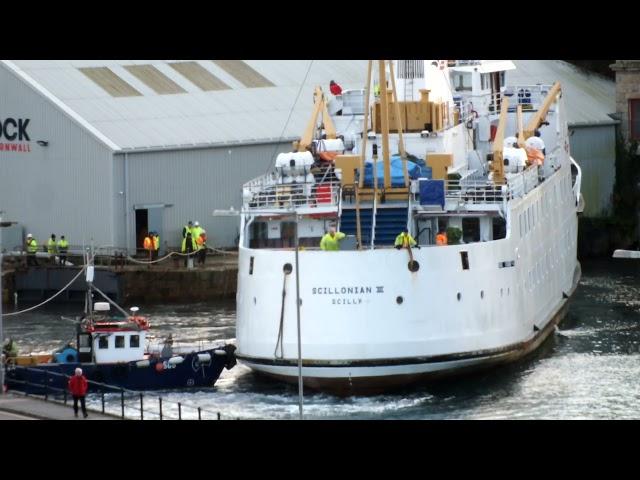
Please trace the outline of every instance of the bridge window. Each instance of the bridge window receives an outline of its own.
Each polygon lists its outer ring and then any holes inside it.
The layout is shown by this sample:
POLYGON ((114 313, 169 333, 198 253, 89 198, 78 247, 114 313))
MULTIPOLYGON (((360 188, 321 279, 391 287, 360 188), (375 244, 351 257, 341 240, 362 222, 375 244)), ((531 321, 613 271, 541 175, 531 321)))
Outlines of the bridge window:
POLYGON ((125 348, 125 337, 122 335, 119 335, 115 336, 115 348, 125 348))
POLYGON ((139 335, 131 335, 129 344, 130 348, 139 348, 140 344, 140 339, 139 335))
POLYGON ((472 80, 471 73, 455 72, 452 76, 452 80, 455 91, 459 92, 460 91, 472 91, 472 80))
MULTIPOLYGON (((494 240, 502 239, 506 237, 506 220, 501 217, 497 216, 492 218, 493 236, 494 240)), ((522 233, 522 226, 521 231, 522 233)))
POLYGON ((462 218, 463 241, 466 243, 479 242, 480 240, 480 218, 462 218))
POLYGON ((98 340, 98 348, 101 349, 108 349, 108 337, 106 336, 100 336, 98 340))

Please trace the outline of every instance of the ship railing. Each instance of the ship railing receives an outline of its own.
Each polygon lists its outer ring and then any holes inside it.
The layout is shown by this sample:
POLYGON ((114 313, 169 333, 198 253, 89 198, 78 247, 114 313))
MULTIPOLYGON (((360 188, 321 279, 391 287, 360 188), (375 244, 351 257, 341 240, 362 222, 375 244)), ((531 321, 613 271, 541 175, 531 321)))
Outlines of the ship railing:
POLYGON ((337 180, 327 180, 320 182, 298 182, 284 183, 268 177, 247 183, 243 188, 244 207, 248 210, 273 209, 288 209, 306 207, 338 207, 340 200, 341 181, 337 180))
MULTIPOLYGON (((521 105, 523 111, 532 110, 536 110, 541 106, 552 87, 552 85, 540 84, 535 85, 517 84, 515 85, 508 85, 502 95, 510 98, 509 106, 509 111, 515 111, 518 104, 521 105)), ((553 112, 555 108, 553 104, 549 110, 553 112)))
MULTIPOLYGON (((95 392, 89 392, 86 398, 87 409, 106 415, 123 419, 190 420, 223 420, 221 412, 203 408, 188 402, 168 401, 163 397, 145 392, 136 391, 87 379, 90 388, 95 392)), ((71 399, 68 388, 52 386, 56 380, 63 381, 65 385, 72 376, 58 372, 16 365, 7 364, 7 371, 18 370, 40 374, 40 380, 34 381, 15 379, 5 375, 5 380, 8 389, 15 393, 20 392, 29 397, 41 398, 46 402, 57 403, 67 405, 71 399), (21 386, 24 390, 11 390, 11 386, 21 386)))
POLYGON ((460 202, 467 204, 495 204, 502 203, 503 199, 503 195, 501 186, 497 185, 490 181, 474 181, 446 180, 446 200, 460 202))
POLYGON ((538 166, 531 166, 522 172, 508 176, 506 186, 497 185, 491 180, 471 176, 466 178, 446 181, 446 200, 476 205, 479 204, 499 204, 506 200, 522 197, 535 188, 540 182, 539 175, 540 171, 538 166))

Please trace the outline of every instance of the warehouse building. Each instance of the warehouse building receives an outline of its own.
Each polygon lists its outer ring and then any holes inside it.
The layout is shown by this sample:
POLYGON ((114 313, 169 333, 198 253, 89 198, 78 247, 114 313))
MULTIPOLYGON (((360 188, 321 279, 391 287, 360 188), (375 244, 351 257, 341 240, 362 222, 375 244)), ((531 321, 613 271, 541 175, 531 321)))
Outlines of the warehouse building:
MULTIPOLYGON (((0 206, 5 220, 17 221, 42 244, 53 233, 66 236, 72 245, 87 245, 125 247, 130 251, 141 247, 145 231, 154 230, 160 232, 162 248, 179 246, 182 228, 188 220, 197 220, 206 228, 212 247, 235 246, 238 233, 237 217, 212 217, 213 210, 241 206, 241 184, 268 171, 278 153, 290 149, 291 141, 301 135, 311 114, 313 88, 320 84, 327 92, 330 80, 335 80, 345 88, 363 88, 367 61, 327 60, 250 61, 232 60, 170 61, 13 61, 0 61, 0 206)), ((518 69, 508 77, 508 82, 532 83, 561 81, 567 94, 572 153, 582 166, 587 215, 608 208, 614 173, 614 122, 606 114, 615 111, 615 87, 592 79, 561 61, 514 61, 518 69)))
POLYGON ((42 244, 52 233, 65 235, 72 245, 126 246, 129 251, 141 246, 145 230, 159 231, 163 249, 180 245, 182 228, 188 220, 199 221, 207 231, 210 246, 234 246, 238 233, 237 218, 213 218, 213 210, 241 206, 241 184, 268 171, 277 153, 291 148, 291 140, 300 136, 310 117, 314 85, 322 85, 327 91, 330 80, 336 79, 346 88, 361 88, 365 76, 361 62, 338 61, 204 61, 1 61, 0 66, 0 121, 4 127, 0 145, 0 210, 4 210, 4 219, 18 222, 42 244))

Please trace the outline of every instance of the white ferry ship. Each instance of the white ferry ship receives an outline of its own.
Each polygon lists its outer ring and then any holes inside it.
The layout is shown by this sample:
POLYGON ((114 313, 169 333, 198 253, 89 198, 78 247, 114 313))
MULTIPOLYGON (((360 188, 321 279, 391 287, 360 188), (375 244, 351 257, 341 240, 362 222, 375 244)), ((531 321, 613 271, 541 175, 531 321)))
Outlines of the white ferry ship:
POLYGON ((314 115, 293 152, 278 155, 273 172, 244 185, 240 229, 237 305, 237 358, 255 371, 292 383, 298 382, 298 306, 303 385, 341 395, 374 393, 439 376, 457 374, 514 361, 536 350, 563 317, 582 273, 576 256, 578 215, 582 207, 580 166, 571 158, 561 85, 505 85, 505 72, 516 67, 509 61, 462 61, 400 60, 369 62, 366 86, 334 97, 316 89, 314 115), (319 249, 320 240, 331 226, 346 234, 338 252, 319 249), (394 248, 395 238, 406 227, 418 244, 394 248), (448 231, 448 245, 437 245, 437 233, 448 231))

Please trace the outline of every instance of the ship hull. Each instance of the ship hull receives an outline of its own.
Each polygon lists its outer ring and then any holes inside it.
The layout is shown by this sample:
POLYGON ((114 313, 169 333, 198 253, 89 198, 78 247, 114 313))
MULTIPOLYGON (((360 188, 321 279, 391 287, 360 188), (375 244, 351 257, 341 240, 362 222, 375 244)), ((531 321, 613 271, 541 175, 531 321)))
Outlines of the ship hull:
MULTIPOLYGON (((446 378, 472 374, 495 367, 519 361, 536 351, 540 346, 555 330, 567 313, 570 301, 580 279, 581 273, 580 263, 576 263, 572 287, 555 312, 542 322, 545 326, 531 335, 527 340, 492 350, 474 351, 427 357, 402 357, 379 360, 334 361, 328 360, 303 361, 304 386, 339 396, 362 395, 373 395, 446 378)), ((298 384, 298 362, 290 360, 259 359, 238 355, 238 359, 259 374, 292 384, 298 384)))

